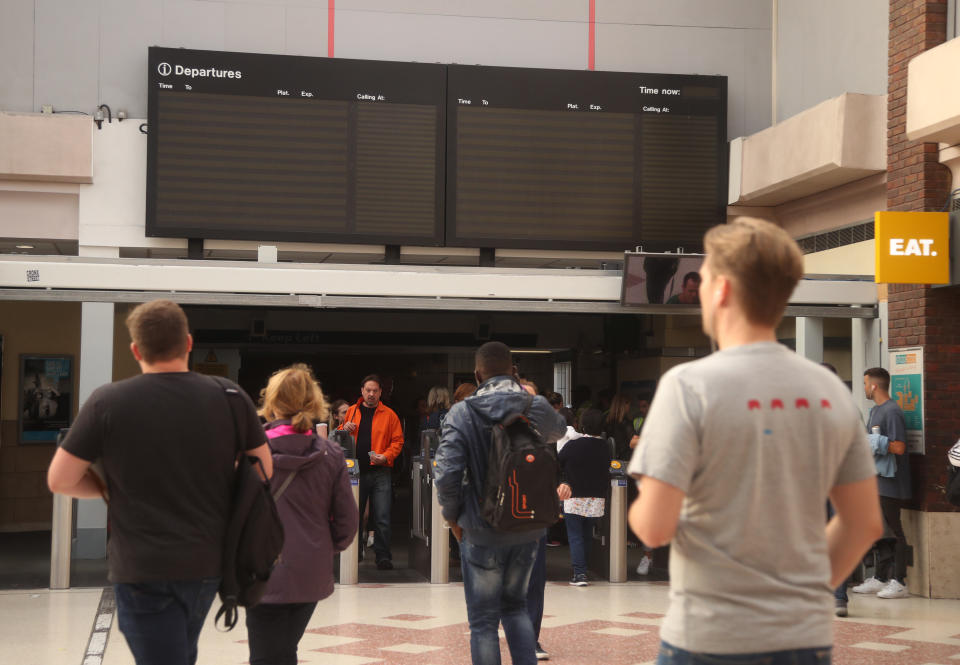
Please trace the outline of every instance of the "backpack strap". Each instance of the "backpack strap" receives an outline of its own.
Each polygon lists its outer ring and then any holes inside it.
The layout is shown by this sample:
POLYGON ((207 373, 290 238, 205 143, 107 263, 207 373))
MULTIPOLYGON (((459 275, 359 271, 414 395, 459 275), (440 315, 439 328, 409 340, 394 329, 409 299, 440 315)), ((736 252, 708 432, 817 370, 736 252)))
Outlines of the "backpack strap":
POLYGON ((210 376, 223 390, 232 416, 232 420, 234 431, 234 438, 236 445, 237 458, 246 452, 241 439, 243 430, 240 425, 240 414, 236 400, 239 396, 239 390, 222 377, 216 376, 210 376))
POLYGON ((273 497, 274 502, 277 502, 286 490, 296 475, 298 471, 294 470, 284 481, 276 491, 274 492, 273 497))

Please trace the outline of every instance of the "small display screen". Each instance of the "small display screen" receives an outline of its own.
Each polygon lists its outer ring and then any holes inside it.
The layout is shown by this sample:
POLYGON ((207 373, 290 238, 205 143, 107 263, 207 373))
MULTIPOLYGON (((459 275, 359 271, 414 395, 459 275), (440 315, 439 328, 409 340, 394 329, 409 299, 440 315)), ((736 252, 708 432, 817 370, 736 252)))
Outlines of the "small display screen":
POLYGON ((655 304, 700 306, 699 291, 701 280, 699 271, 704 259, 704 255, 675 254, 667 253, 658 254, 626 253, 624 259, 623 282, 621 304, 628 306, 655 304))
POLYGON ((446 67, 439 65, 215 52, 153 47, 149 52, 149 130, 146 235, 151 236, 434 245, 443 244, 444 112, 446 67))
POLYGON ((726 114, 726 77, 523 69, 479 66, 449 66, 448 80, 446 241, 448 245, 504 247, 623 250, 638 245, 657 251, 680 248, 699 250, 705 229, 724 221, 727 184, 726 114))

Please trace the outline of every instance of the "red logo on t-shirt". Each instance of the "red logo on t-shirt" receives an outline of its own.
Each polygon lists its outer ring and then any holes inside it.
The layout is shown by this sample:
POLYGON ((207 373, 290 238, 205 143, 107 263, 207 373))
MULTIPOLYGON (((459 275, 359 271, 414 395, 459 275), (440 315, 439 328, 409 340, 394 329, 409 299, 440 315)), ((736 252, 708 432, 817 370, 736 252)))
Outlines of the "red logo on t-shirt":
POLYGON ((535 461, 535 456, 532 454, 528 454, 525 459, 529 463, 531 463, 535 461))
POLYGON ((758 410, 762 408, 761 402, 758 400, 748 400, 748 410, 758 410))
POLYGON ((807 399, 803 398, 796 399, 795 407, 798 409, 804 408, 805 409, 809 409, 809 403, 807 399))
POLYGON ((771 402, 771 409, 778 409, 782 410, 784 409, 784 405, 781 399, 773 399, 771 402))

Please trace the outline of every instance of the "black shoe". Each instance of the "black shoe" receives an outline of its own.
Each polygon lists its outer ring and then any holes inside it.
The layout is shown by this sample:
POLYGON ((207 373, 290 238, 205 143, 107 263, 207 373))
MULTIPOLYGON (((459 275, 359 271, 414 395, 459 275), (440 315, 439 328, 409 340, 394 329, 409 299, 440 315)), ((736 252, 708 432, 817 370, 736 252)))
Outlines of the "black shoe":
POLYGON ((387 559, 382 559, 378 561, 377 560, 376 565, 379 570, 393 570, 393 565, 391 560, 387 559))
POLYGON ((588 582, 586 574, 577 574, 570 580, 569 584, 572 586, 588 586, 588 582))
POLYGON ((538 641, 536 644, 536 656, 537 660, 549 660, 549 655, 541 645, 538 641))
POLYGON ((848 617, 848 602, 837 598, 835 601, 835 613, 837 617, 848 617))

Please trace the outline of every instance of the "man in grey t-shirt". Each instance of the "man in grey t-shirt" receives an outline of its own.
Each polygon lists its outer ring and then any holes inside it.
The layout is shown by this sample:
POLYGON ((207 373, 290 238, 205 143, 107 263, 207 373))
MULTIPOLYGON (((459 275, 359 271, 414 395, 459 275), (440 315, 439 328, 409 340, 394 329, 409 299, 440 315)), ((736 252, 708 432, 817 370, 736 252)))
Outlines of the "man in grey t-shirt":
POLYGON ((707 256, 701 271, 700 297, 704 330, 719 345, 719 353, 670 370, 662 379, 628 470, 641 489, 629 513, 630 526, 642 541, 657 547, 671 542, 671 603, 662 627, 661 663, 684 663, 690 654, 758 655, 771 664, 828 661, 832 642, 833 588, 849 574, 882 529, 873 462, 859 416, 847 390, 834 374, 777 344, 775 332, 788 299, 802 273, 802 257, 794 241, 782 229, 761 220, 742 220, 710 229, 705 238, 707 256), (824 529, 824 503, 829 495, 838 513, 824 529))

